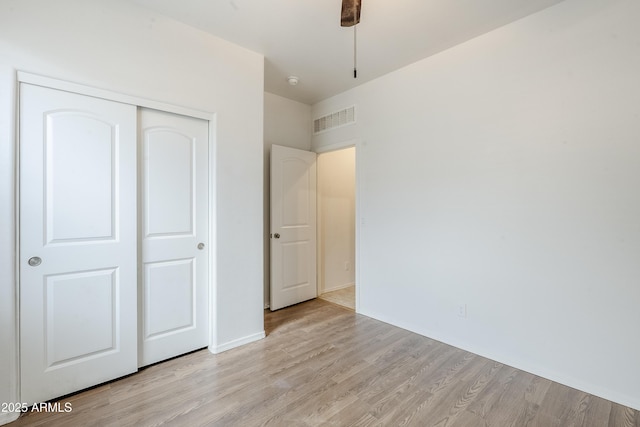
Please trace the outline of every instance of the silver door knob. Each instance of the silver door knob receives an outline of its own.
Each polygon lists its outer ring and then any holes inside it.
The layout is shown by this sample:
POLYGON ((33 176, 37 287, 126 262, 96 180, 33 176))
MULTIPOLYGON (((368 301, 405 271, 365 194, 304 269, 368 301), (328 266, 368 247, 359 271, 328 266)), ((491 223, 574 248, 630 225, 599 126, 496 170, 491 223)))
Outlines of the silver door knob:
POLYGON ((274 236, 274 238, 278 239, 280 238, 280 234, 279 233, 275 233, 274 236))
POLYGON ((205 246, 205 244, 203 243, 199 243, 197 246, 197 247, 199 250, 203 250, 205 246))
POLYGON ((42 263, 42 261, 40 257, 33 257, 28 260, 28 264, 33 267, 38 266, 42 263))

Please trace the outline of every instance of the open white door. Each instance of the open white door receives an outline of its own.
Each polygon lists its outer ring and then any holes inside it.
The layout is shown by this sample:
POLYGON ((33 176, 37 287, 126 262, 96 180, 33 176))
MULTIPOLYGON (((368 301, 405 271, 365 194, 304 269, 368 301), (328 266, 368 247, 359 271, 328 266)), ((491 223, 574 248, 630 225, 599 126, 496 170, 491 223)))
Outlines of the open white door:
POLYGON ((136 107, 128 105, 41 87, 21 84, 20 112, 20 325, 21 401, 27 403, 44 401, 135 372, 137 368, 137 306, 136 159, 136 107))
POLYGON ((208 268, 209 264, 208 219, 208 121, 149 109, 140 109, 140 116, 142 218, 141 222, 142 246, 142 265, 140 327, 141 339, 139 363, 143 366, 208 346, 208 268))
POLYGON ((271 268, 270 293, 270 309, 275 310, 317 297, 316 273, 316 153, 285 147, 273 145, 271 155, 271 268))

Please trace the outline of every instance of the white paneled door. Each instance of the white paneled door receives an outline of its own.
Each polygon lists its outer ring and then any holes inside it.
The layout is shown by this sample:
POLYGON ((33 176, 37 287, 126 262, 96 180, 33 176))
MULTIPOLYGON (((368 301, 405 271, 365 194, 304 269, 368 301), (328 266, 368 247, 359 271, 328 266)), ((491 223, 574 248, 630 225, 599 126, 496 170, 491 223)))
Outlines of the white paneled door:
POLYGON ((45 401, 135 372, 139 367, 208 346, 209 299, 208 294, 209 254, 208 121, 28 84, 20 87, 20 294, 21 401, 27 403, 45 401))
POLYGON ((22 402, 43 401, 137 371, 137 325, 136 136, 136 107, 22 83, 20 107, 20 336, 22 402))
POLYGON ((208 342, 208 267, 209 247, 208 234, 208 122, 199 119, 176 115, 155 110, 141 109, 139 115, 140 120, 142 216, 141 221, 142 247, 140 332, 141 340, 139 363, 143 366, 207 346, 208 342))
POLYGON ((271 153, 271 268, 270 309, 275 310, 317 297, 316 274, 316 153, 285 147, 273 145, 271 153))

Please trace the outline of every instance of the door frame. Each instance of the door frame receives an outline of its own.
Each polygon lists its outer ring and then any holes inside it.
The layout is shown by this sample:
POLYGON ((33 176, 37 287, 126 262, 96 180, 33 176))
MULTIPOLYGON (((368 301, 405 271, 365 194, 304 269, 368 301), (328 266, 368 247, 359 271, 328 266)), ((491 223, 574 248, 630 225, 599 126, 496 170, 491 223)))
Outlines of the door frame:
MULTIPOLYGON (((362 190, 362 184, 364 181, 363 153, 366 142, 359 138, 357 138, 335 143, 313 147, 312 151, 319 155, 331 152, 354 147, 355 151, 355 253, 355 312, 360 313, 360 291, 362 284, 362 278, 360 268, 360 250, 361 246, 360 241, 361 232, 365 222, 362 212, 362 205, 363 201, 362 190)), ((318 295, 320 295, 321 273, 321 251, 319 250, 321 243, 321 238, 320 233, 318 233, 317 240, 317 288, 318 295)), ((320 228, 320 217, 318 214, 318 231, 320 228)), ((317 204, 317 209, 320 210, 320 204, 317 204)))
MULTIPOLYGON (((6 217, 7 212, 0 212, 0 221, 7 221, 15 233, 9 236, 7 246, 0 247, 0 252, 11 247, 8 255, 11 266, 8 273, 12 278, 13 296, 7 299, 11 305, 9 313, 14 320, 10 331, 0 330, 2 337, 7 333, 7 341, 14 344, 6 347, 11 354, 6 369, 11 371, 10 380, 13 401, 20 402, 20 350, 19 346, 20 332, 20 314, 19 310, 20 292, 19 262, 20 244, 19 226, 20 216, 18 200, 20 196, 19 167, 20 144, 19 121, 20 84, 25 83, 107 100, 191 117, 208 121, 208 144, 209 148, 208 159, 208 178, 209 266, 207 278, 209 295, 208 308, 208 323, 209 329, 208 346, 209 352, 216 353, 217 339, 217 328, 215 310, 217 305, 216 290, 216 262, 217 258, 216 231, 216 165, 215 161, 217 117, 216 113, 192 109, 65 81, 21 71, 0 69, 1 89, 6 89, 10 99, 7 103, 0 105, 0 113, 11 112, 12 106, 16 114, 10 113, 11 123, 7 124, 6 135, 0 135, 0 139, 8 138, 11 144, 0 144, 0 161, 16 165, 5 169, 11 176, 7 207, 12 213, 10 218, 6 217)), ((0 416, 0 424, 14 420, 14 414, 7 414, 9 417, 0 416)), ((4 264, 4 253, 0 259, 4 264)), ((0 185, 6 185, 1 180, 0 185)), ((4 191, 0 196, 5 197, 4 191)))

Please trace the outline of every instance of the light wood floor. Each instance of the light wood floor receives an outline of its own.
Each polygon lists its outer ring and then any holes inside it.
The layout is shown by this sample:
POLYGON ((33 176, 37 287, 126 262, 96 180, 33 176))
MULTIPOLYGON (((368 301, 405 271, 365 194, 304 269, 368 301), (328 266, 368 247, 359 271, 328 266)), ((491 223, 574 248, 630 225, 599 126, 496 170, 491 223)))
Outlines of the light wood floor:
POLYGON ((324 293, 318 298, 355 310, 355 285, 334 291, 324 293))
POLYGON ((342 307, 320 300, 311 301, 265 315, 266 339, 215 356, 204 350, 149 367, 136 374, 63 399, 60 403, 71 402, 74 411, 66 414, 27 413, 10 426, 42 425, 51 426, 320 426, 390 426, 395 425, 444 426, 640 426, 640 414, 633 410, 360 315, 342 307))

